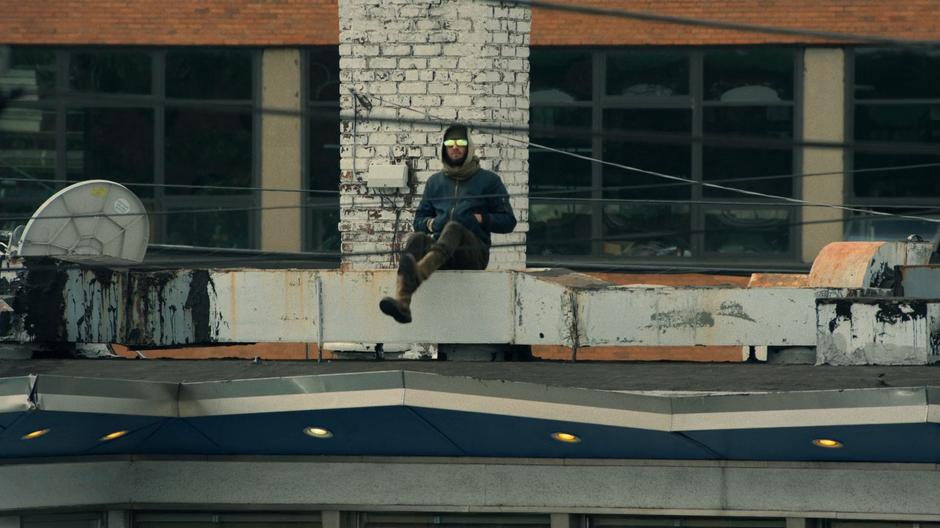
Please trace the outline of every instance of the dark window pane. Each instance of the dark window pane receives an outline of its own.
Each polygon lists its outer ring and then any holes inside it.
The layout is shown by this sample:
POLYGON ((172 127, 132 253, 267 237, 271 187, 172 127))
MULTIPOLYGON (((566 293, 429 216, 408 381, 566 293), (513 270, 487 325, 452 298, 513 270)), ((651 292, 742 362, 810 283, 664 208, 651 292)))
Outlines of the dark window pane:
POLYGON ((783 138, 793 138, 793 108, 789 106, 770 106, 742 107, 734 106, 732 107, 707 107, 703 109, 703 130, 705 134, 718 134, 783 138))
MULTIPOLYGON (((0 226, 0 230, 5 231, 11 231, 18 226, 25 225, 32 214, 46 199, 37 199, 33 201, 16 201, 6 198, 0 198, 0 226)), ((0 242, 7 243, 9 239, 3 238, 0 242)), ((49 192, 49 197, 54 193, 49 192)))
MULTIPOLYGON (((689 178, 691 173, 691 147, 687 140, 691 130, 691 111, 682 109, 640 110, 627 110, 618 109, 604 111, 605 130, 614 135, 619 131, 642 131, 667 134, 676 141, 669 143, 605 140, 603 146, 603 160, 680 177, 689 178)), ((603 171, 604 198, 689 198, 690 186, 656 176, 605 165, 603 171)))
MULTIPOLYGON (((529 154, 530 182, 530 202, 529 217, 530 229, 527 239, 529 253, 533 255, 581 255, 590 253, 591 243, 591 204, 584 202, 571 201, 574 197, 587 198, 591 196, 592 167, 590 162, 530 145, 529 154)), ((531 112, 531 142, 586 156, 592 156, 590 131, 591 125, 591 110, 587 108, 568 108, 532 107, 531 112)))
POLYGON ((55 141, 55 112, 30 108, 10 107, 0 114, 0 192, 0 200, 11 199, 28 199, 37 200, 49 196, 55 190, 55 182, 35 181, 55 179, 56 146, 55 141))
MULTIPOLYGON (((165 181, 170 184, 229 186, 247 187, 251 185, 252 165, 252 117, 250 113, 210 112, 191 109, 166 109, 165 181)), ((181 189, 167 188, 167 194, 218 194, 248 192, 244 191, 227 191, 208 189, 181 189)))
POLYGON ((933 142, 940 143, 940 105, 856 105, 855 122, 855 136, 857 140, 921 142, 933 142))
POLYGON ((643 204, 606 202, 603 209, 604 239, 601 248, 602 253, 606 255, 638 257, 663 257, 676 256, 685 257, 692 256, 689 231, 690 221, 690 206, 681 204, 643 204))
POLYGON ((14 89, 22 90, 22 95, 16 100, 21 101, 35 101, 48 98, 54 94, 56 82, 56 70, 55 53, 49 49, 15 46, 11 48, 9 69, 0 75, 0 89, 8 93, 14 89))
MULTIPOLYGON (((167 230, 167 239, 166 243, 171 244, 231 248, 250 248, 250 231, 253 215, 253 211, 188 212, 182 211, 172 211, 166 216, 167 230)), ((223 209, 245 209, 249 207, 248 202, 240 205, 234 204, 218 206, 223 209)), ((203 208, 209 208, 213 206, 207 203, 203 208)), ((195 207, 190 209, 203 209, 195 207)))
POLYGON ((166 58, 166 95, 173 98, 200 99, 250 100, 252 96, 252 68, 251 51, 239 49, 227 50, 184 50, 168 52, 166 58))
POLYGON ((704 58, 704 95, 707 100, 717 100, 725 102, 769 102, 781 100, 788 101, 793 99, 794 69, 794 51, 785 49, 744 49, 742 50, 719 50, 706 52, 704 58))
MULTIPOLYGON (((785 150, 704 147, 703 152, 703 180, 707 182, 718 180, 720 185, 781 196, 793 196, 792 151, 785 150), (752 180, 758 177, 783 176, 785 177, 752 180)), ((741 193, 707 187, 703 187, 703 196, 711 197, 751 198, 741 193)))
POLYGON ((858 49, 855 53, 855 97, 859 99, 895 99, 918 98, 940 98, 940 56, 933 52, 890 49, 858 49))
POLYGON ((531 50, 530 62, 531 72, 531 88, 530 103, 534 105, 545 103, 552 103, 574 101, 589 101, 592 96, 592 58, 590 52, 536 47, 531 50))
MULTIPOLYGON (((311 189, 338 192, 340 171, 340 157, 339 136, 340 120, 338 107, 317 107, 310 110, 313 117, 309 120, 308 136, 309 140, 308 147, 309 151, 307 187, 311 189)), ((327 195, 321 193, 317 193, 311 197, 322 197, 327 195)))
POLYGON ((705 249, 708 253, 731 254, 754 254, 759 256, 788 253, 790 245, 790 236, 791 210, 782 208, 761 207, 749 208, 735 208, 711 207, 705 209, 705 249))
POLYGON ((854 166, 855 170, 926 164, 931 164, 936 166, 884 171, 854 172, 854 193, 856 197, 879 198, 899 198, 940 197, 940 156, 897 154, 868 154, 856 151, 854 158, 854 166))
POLYGON ((92 52, 88 53, 71 53, 69 67, 69 87, 77 91, 134 94, 149 94, 151 90, 151 68, 150 55, 146 53, 118 52, 92 52))
POLYGON ((585 255, 591 252, 591 204, 584 202, 580 203, 570 198, 530 198, 529 205, 530 229, 527 236, 527 250, 529 255, 585 255))
POLYGON ((67 179, 74 181, 93 179, 105 179, 128 185, 132 191, 141 196, 152 196, 153 189, 149 187, 134 187, 131 183, 152 183, 154 166, 153 141, 154 117, 151 109, 136 109, 91 108, 69 111, 66 119, 67 179))
POLYGON ((307 227, 307 240, 306 249, 310 251, 321 251, 338 252, 340 248, 340 235, 338 227, 340 219, 339 197, 325 197, 318 199, 312 199, 308 201, 306 209, 307 227))
MULTIPOLYGON (((607 255, 639 257, 660 256, 690 256, 690 208, 683 204, 652 204, 620 203, 613 201, 604 203, 602 216, 604 240, 600 250, 607 255)), ((653 143, 604 140, 603 160, 689 179, 691 172, 691 145, 682 139, 691 133, 691 111, 674 109, 660 110, 609 110, 604 113, 605 130, 612 131, 631 130, 676 134, 679 139, 676 143, 653 143)), ((684 199, 690 196, 691 190, 689 185, 642 173, 605 165, 603 169, 604 199, 684 199)))
POLYGON ((607 95, 641 97, 663 97, 689 94, 689 57, 687 53, 646 51, 626 51, 622 52, 612 52, 607 55, 607 82, 606 91, 607 95))
POLYGON ((878 207, 877 211, 900 215, 926 217, 923 221, 914 219, 880 216, 874 216, 856 213, 846 221, 845 230, 845 240, 852 241, 897 241, 906 240, 911 234, 917 234, 925 240, 935 240, 940 233, 940 224, 927 220, 940 218, 940 207, 934 206, 926 206, 922 209, 878 207))
MULTIPOLYGON (((535 107, 531 110, 531 142, 585 156, 591 156, 591 110, 587 108, 567 108, 535 107)), ((591 184, 591 162, 536 147, 530 147, 529 168, 530 176, 529 180, 530 190, 534 192, 563 190, 568 189, 576 190, 589 188, 591 184)))
MULTIPOLYGON (((756 178, 792 174, 792 147, 787 143, 785 148, 731 148, 708 146, 703 147, 703 181, 756 178)), ((746 137, 791 139, 793 134, 792 107, 736 107, 705 107, 703 113, 703 129, 706 135, 719 134, 746 137)), ((723 185, 778 195, 791 196, 793 187, 792 177, 752 181, 722 182, 723 185)), ((742 197, 741 193, 705 187, 702 194, 707 197, 742 197)))
POLYGON ((308 100, 313 101, 338 102, 339 98, 339 57, 338 46, 326 46, 322 47, 307 49, 308 59, 308 100))
POLYGON ((307 224, 306 237, 306 249, 314 251, 340 251, 340 237, 338 226, 340 215, 338 190, 340 173, 339 134, 339 108, 319 106, 312 109, 308 132, 309 143, 308 148, 308 165, 307 188, 315 190, 328 191, 327 193, 310 193, 307 198, 306 219, 307 224))

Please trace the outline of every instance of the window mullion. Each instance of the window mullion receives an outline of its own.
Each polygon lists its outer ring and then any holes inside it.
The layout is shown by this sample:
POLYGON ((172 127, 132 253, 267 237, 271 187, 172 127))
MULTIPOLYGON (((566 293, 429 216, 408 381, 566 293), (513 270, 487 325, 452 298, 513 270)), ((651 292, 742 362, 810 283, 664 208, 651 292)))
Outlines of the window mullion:
POLYGON ((65 95, 67 87, 68 61, 68 52, 59 49, 56 53, 56 86, 55 90, 56 136, 56 160, 55 179, 63 181, 67 179, 67 109, 65 105, 65 95))
MULTIPOLYGON (((591 163, 591 195, 592 199, 591 212, 591 253, 595 255, 601 255, 604 234, 603 219, 604 202, 600 201, 604 196, 603 188, 604 182, 602 165, 598 163, 591 163)), ((603 116, 604 108, 603 104, 606 81, 606 51, 595 51, 592 56, 593 60, 592 123, 592 131, 605 131, 603 116)), ((603 149, 604 137, 600 134, 592 134, 592 157, 603 160, 603 149)))
MULTIPOLYGON (((692 109, 692 128, 691 133, 693 137, 703 137, 703 82, 703 53, 699 51, 691 52, 690 62, 690 90, 692 109)), ((690 240, 693 255, 700 256, 704 253, 704 217, 701 205, 690 205, 691 233, 690 240)), ((698 182, 703 181, 703 147, 701 141, 694 141, 691 145, 691 178, 698 182)), ((701 201, 703 194, 701 185, 691 185, 690 199, 694 201, 701 201)))
MULTIPOLYGON (((159 212, 166 211, 166 192, 163 186, 166 180, 165 175, 165 110, 166 106, 165 85, 165 51, 158 51, 153 53, 151 62, 152 74, 152 91, 155 101, 153 106, 154 116, 154 136, 153 140, 154 158, 154 181, 157 185, 154 189, 154 210, 159 212)), ((158 214, 157 226, 155 230, 161 242, 165 241, 167 236, 166 223, 166 215, 158 214)))

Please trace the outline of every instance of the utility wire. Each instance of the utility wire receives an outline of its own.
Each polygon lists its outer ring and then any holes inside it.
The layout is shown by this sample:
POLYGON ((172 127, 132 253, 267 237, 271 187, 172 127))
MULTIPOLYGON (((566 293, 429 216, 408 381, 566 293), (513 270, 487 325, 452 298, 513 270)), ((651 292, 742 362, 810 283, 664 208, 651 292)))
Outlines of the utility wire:
MULTIPOLYGON (((910 170, 924 168, 940 168, 940 162, 888 166, 807 173, 793 173, 761 176, 721 178, 707 181, 714 183, 735 183, 784 179, 801 179, 811 177, 910 170)), ((614 186, 592 187, 580 186, 554 190, 546 190, 524 193, 507 193, 511 197, 521 197, 538 198, 557 195, 566 195, 596 191, 610 192, 615 191, 660 189, 691 186, 695 184, 690 182, 668 182, 614 186)), ((332 196, 341 196, 341 190, 328 190, 300 188, 254 187, 208 185, 196 185, 126 182, 116 182, 126 187, 163 188, 176 188, 236 191, 301 193, 314 193, 332 196)), ((78 182, 51 178, 26 177, 22 178, 10 177, 0 177, 0 182, 46 182, 56 184, 60 186, 71 185, 78 182)), ((861 207, 881 207, 885 204, 863 205, 861 207)), ((0 165, 10 165, 0 158, 0 165)), ((480 195, 481 198, 496 196, 494 195, 480 195)), ((51 191, 56 191, 52 186, 46 186, 51 191)))
MULTIPOLYGON (((798 204, 823 207, 852 212, 919 220, 935 223, 940 223, 940 219, 926 218, 921 218, 875 211, 868 209, 799 199, 747 190, 719 184, 693 180, 656 171, 653 171, 582 155, 504 134, 496 133, 495 135, 510 141, 536 147, 563 155, 625 170, 673 181, 679 181, 710 188, 798 204)), ((447 123, 448 121, 438 118, 425 111, 385 100, 381 95, 369 95, 386 104, 420 114, 431 120, 447 123)))
MULTIPOLYGON (((200 248, 201 255, 191 258, 171 258, 169 263, 177 267, 187 266, 220 264, 233 267, 240 263, 251 264, 270 262, 276 257, 281 257, 278 261, 284 263, 294 261, 308 257, 310 262, 332 262, 342 257, 368 257, 379 256, 383 257, 400 254, 402 250, 358 251, 353 252, 319 251, 286 254, 279 252, 262 251, 231 248, 200 248), (207 258, 213 255, 230 252, 245 253, 239 256, 226 255, 217 259, 207 258)), ((811 225, 820 225, 845 222, 842 218, 745 226, 731 226, 724 228, 676 230, 665 230, 654 232, 615 234, 598 237, 573 237, 543 241, 529 239, 525 242, 506 242, 493 244, 491 248, 510 248, 531 246, 535 244, 558 248, 596 242, 630 242, 681 237, 703 234, 739 233, 744 230, 753 231, 765 231, 770 229, 789 228, 811 225)), ((62 269, 63 266, 77 268, 86 267, 78 264, 65 264, 43 265, 39 264, 20 268, 0 268, 1 271, 28 269, 62 269)), ((159 264, 146 262, 128 267, 135 269, 153 268, 159 264)), ((869 219, 875 223, 889 218, 860 215, 854 219, 869 219)), ((640 264, 635 265, 643 269, 659 269, 656 265, 640 264)), ((611 258, 638 258, 630 255, 610 255, 611 258)), ((924 211, 930 213, 940 213, 940 208, 929 208, 924 211)), ((746 254, 734 254, 728 256, 737 259, 748 256, 746 254)), ((531 259, 536 260, 547 255, 528 255, 531 259)), ((576 257, 577 255, 558 254, 551 256, 563 257, 576 257)), ((668 257, 650 255, 646 258, 660 259, 668 257)), ((664 263, 661 269, 670 269, 673 265, 664 263)), ((196 251, 193 247, 185 246, 188 251, 196 251)), ((635 266, 632 262, 624 266, 635 266)))
MULTIPOLYGON (((181 214, 205 214, 239 212, 286 210, 338 210, 340 204, 322 203, 320 204, 303 204, 268 206, 254 206, 166 209, 152 212, 122 213, 107 213, 101 212, 35 216, 12 215, 8 216, 0 215, 0 221, 9 222, 18 222, 71 219, 112 217, 165 216, 181 214)), ((556 203, 565 204, 592 203, 659 206, 666 205, 702 205, 707 206, 793 208, 800 207, 831 208, 831 204, 818 204, 814 203, 741 201, 722 199, 640 199, 618 198, 566 197, 538 197, 531 201, 541 203, 556 203)), ((926 209, 925 204, 853 204, 862 212, 868 210, 863 208, 905 209, 926 209)), ((927 221, 934 220, 926 217, 913 217, 873 211, 881 216, 902 218, 927 221)), ((353 198, 351 206, 360 205, 353 198)), ((480 195, 496 197, 505 195, 480 195)))
MULTIPOLYGON (((652 144, 699 144, 718 147, 764 148, 781 149, 796 147, 839 149, 853 149, 860 152, 888 154, 893 153, 931 155, 937 155, 938 145, 930 142, 844 141, 811 140, 791 138, 745 136, 732 134, 715 134, 699 135, 647 130, 599 130, 588 127, 582 127, 513 123, 468 122, 468 126, 479 131, 492 131, 504 133, 518 132, 540 137, 575 139, 595 138, 652 144)), ((336 116, 337 107, 329 108, 312 103, 302 110, 265 107, 254 107, 214 101, 198 101, 199 111, 232 112, 294 117, 309 117, 318 112, 336 116)), ((140 97, 117 94, 67 94, 56 97, 68 103, 85 105, 122 102, 126 104, 140 104, 140 97)), ((363 119, 380 123, 426 125, 435 124, 425 119, 410 119, 406 117, 369 116, 363 119)), ((341 120, 351 121, 355 118, 353 113, 341 110, 338 116, 341 120)), ((172 107, 177 103, 162 102, 154 97, 152 105, 172 107)), ((16 105, 17 108, 42 109, 36 106, 16 105)), ((741 107, 766 106, 759 104, 748 104, 741 107)), ((114 106, 106 108, 129 108, 129 106, 114 106)))

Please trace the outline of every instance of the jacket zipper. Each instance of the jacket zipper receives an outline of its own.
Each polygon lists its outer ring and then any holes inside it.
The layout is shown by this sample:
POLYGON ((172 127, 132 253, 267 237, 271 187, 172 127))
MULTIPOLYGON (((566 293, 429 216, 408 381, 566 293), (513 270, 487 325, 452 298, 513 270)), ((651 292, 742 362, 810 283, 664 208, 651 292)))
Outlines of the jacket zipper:
POLYGON ((453 217, 455 212, 456 207, 458 198, 459 187, 460 181, 455 181, 454 203, 450 213, 449 218, 450 221, 453 221, 453 217))

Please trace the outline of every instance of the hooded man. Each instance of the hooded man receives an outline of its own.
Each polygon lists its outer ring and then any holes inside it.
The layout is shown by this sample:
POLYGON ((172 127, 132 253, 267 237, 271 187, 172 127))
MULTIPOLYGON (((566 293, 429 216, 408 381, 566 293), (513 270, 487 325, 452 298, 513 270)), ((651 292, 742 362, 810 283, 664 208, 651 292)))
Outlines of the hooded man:
POLYGON ((509 233, 516 227, 516 221, 505 186, 497 174, 480 168, 467 126, 456 124, 447 128, 440 144, 443 169, 431 176, 427 183, 413 223, 414 233, 407 238, 398 269, 396 297, 384 297, 380 302, 380 310, 401 323, 411 323, 410 303, 413 292, 437 269, 465 270, 484 270, 488 264, 492 233, 509 233))

